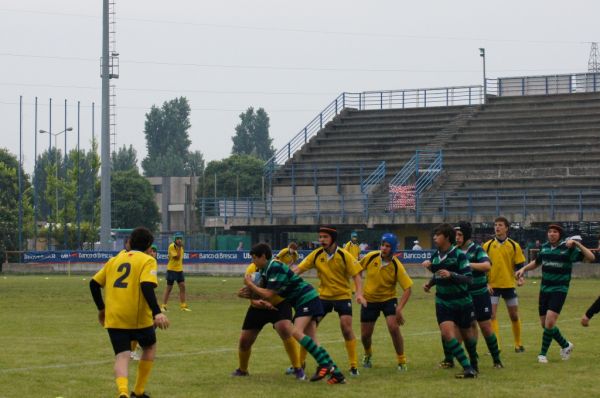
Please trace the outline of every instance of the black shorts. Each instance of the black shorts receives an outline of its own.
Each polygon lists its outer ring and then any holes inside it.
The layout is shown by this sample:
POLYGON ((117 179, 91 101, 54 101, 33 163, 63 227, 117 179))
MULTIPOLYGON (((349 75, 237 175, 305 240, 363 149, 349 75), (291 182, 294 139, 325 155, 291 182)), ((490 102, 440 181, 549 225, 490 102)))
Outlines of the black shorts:
POLYGON ((261 330, 268 323, 274 324, 282 320, 292 320, 292 308, 290 304, 284 301, 275 306, 278 310, 259 309, 252 306, 248 308, 242 327, 242 330, 261 330))
POLYGON ((479 322, 486 321, 491 319, 492 312, 492 308, 491 299, 490 295, 486 292, 485 294, 474 295, 470 296, 472 297, 476 320, 479 322))
POLYGON ((131 351, 131 341, 137 341, 142 348, 149 347, 156 343, 156 336, 154 326, 141 329, 121 329, 109 328, 107 329, 113 348, 115 355, 125 351, 131 351))
POLYGON ((317 319, 323 317, 324 315, 323 307, 320 299, 317 297, 301 305, 294 306, 295 312, 294 319, 296 318, 309 316, 313 318, 313 319, 317 319))
POLYGON ((436 316, 439 325, 443 322, 450 321, 454 322, 458 327, 462 329, 466 329, 470 328, 472 324, 475 320, 475 314, 473 306, 469 306, 458 308, 450 308, 436 303, 436 316))
POLYGON ((554 292, 546 293, 540 292, 539 299, 539 316, 545 316, 548 310, 550 310, 559 314, 560 313, 565 302, 566 301, 567 293, 563 292, 554 292))
POLYGON ((322 303, 323 309, 325 315, 328 313, 333 311, 337 312, 339 316, 346 315, 352 316, 352 299, 338 300, 328 300, 320 299, 321 303, 322 303))
POLYGON ((175 271, 167 270, 166 278, 167 284, 167 285, 171 286, 175 283, 173 282, 181 283, 185 281, 183 271, 175 271))
POLYGON ((395 298, 382 302, 367 302, 367 307, 361 306, 360 321, 367 323, 376 322, 376 321, 382 311, 385 317, 391 316, 395 316, 396 312, 397 303, 397 299, 395 298))
POLYGON ((508 300, 513 299, 518 297, 515 288, 493 288, 493 292, 492 296, 497 297, 501 297, 505 300, 508 300))

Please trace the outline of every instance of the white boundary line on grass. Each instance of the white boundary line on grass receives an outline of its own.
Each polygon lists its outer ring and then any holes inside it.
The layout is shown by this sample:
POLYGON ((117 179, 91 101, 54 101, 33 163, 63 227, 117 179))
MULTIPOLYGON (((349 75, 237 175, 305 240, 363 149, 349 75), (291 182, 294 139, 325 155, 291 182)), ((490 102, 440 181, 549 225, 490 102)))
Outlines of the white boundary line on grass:
MULTIPOLYGON (((109 364, 115 362, 111 359, 109 360, 93 361, 48 365, 43 365, 26 367, 14 368, 0 369, 0 374, 5 374, 19 372, 26 372, 38 370, 61 369, 86 366, 91 366, 109 364)), ((157 356, 158 359, 163 358, 174 358, 212 354, 226 352, 232 352, 237 351, 237 347, 232 348, 218 348, 210 350, 206 350, 191 352, 186 352, 165 354, 157 356)), ((439 334, 439 330, 432 331, 427 331, 403 334, 403 336, 421 336, 435 334, 439 334)), ((325 344, 341 342, 341 339, 337 339, 319 342, 325 344)), ((272 346, 259 349, 258 351, 276 349, 282 349, 278 346, 272 346)), ((539 322, 529 322, 527 323, 523 323, 522 326, 538 326, 539 322)), ((580 320, 580 318, 573 318, 571 319, 563 319, 562 321, 570 322, 571 321, 580 320)), ((501 328, 507 328, 510 326, 502 326, 501 328)))

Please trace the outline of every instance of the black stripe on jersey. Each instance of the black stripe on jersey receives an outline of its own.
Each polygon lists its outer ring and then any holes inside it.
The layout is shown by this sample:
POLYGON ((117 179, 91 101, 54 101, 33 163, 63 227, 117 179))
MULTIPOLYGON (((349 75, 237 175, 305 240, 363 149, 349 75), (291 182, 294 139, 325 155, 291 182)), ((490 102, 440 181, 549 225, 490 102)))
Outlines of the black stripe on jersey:
POLYGON ((570 275, 572 271, 573 270, 569 267, 563 268, 547 266, 543 266, 542 271, 544 273, 562 275, 570 275))

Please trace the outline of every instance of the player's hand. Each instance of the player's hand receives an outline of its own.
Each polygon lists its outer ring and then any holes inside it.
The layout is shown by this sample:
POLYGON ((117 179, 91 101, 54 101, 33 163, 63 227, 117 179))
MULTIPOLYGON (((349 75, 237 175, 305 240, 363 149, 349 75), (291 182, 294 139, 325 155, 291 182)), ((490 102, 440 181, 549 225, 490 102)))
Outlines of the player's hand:
POLYGON ((427 283, 426 282, 423 286, 423 288, 424 292, 429 293, 430 293, 431 286, 427 283))
POLYGON ((366 308, 367 304, 367 302, 364 298, 362 294, 360 295, 356 295, 356 301, 361 305, 366 308))
POLYGON ((517 280, 517 286, 520 287, 524 285, 524 277, 521 275, 517 280))
POLYGON ((246 286, 245 286, 241 288, 240 288, 237 294, 238 297, 246 299, 250 299, 252 294, 251 290, 246 286))
POLYGON ((522 278, 524 273, 524 270, 523 269, 519 269, 519 270, 515 272, 515 278, 518 279, 522 278))
POLYGON ((437 276, 443 279, 447 279, 451 277, 451 272, 447 270, 443 269, 436 272, 436 276, 437 276))
POLYGON ((249 275, 245 275, 244 282, 245 285, 248 286, 249 286, 253 285, 252 276, 251 274, 247 274, 249 275))
POLYGON ((430 268, 432 264, 430 260, 427 260, 423 261, 421 265, 425 268, 429 269, 430 268))
POLYGON ((566 241, 565 244, 568 248, 572 248, 576 243, 577 242, 571 239, 570 239, 566 241))
POLYGON ((166 315, 162 313, 158 314, 154 317, 154 326, 164 330, 168 328, 170 324, 170 323, 166 315))
POLYGON ((405 320, 401 311, 396 311, 396 320, 398 325, 401 326, 405 324, 405 320))
POLYGON ((262 308, 269 310, 272 310, 277 311, 277 308, 274 306, 269 302, 265 300, 259 300, 261 304, 262 308))
POLYGON ((494 294, 494 291, 492 287, 490 287, 492 286, 488 284, 487 287, 489 294, 492 295, 494 294))
POLYGON ((589 326, 590 318, 589 318, 584 314, 581 319, 581 325, 585 327, 587 327, 589 326))
POLYGON ((105 310, 102 310, 98 312, 98 320, 101 326, 104 327, 105 321, 105 310))

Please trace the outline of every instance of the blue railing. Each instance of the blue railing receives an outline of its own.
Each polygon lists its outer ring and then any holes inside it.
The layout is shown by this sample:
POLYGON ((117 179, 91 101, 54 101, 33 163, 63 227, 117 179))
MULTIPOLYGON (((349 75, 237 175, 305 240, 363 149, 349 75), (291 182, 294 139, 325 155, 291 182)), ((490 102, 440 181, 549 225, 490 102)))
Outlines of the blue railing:
POLYGON ((389 183, 390 186, 399 186, 408 185, 412 182, 416 187, 422 187, 423 190, 428 186, 426 182, 430 182, 441 172, 442 164, 442 150, 420 150, 418 149, 408 162, 403 167, 391 180, 389 183))
POLYGON ((385 179, 386 171, 386 162, 382 161, 376 169, 365 179, 361 183, 361 193, 368 193, 373 190, 373 188, 379 184, 385 179))
POLYGON ((422 216, 437 217, 437 221, 450 219, 485 220, 501 215, 510 215, 512 221, 544 220, 551 221, 596 221, 600 212, 600 190, 578 190, 568 191, 540 190, 538 191, 505 191, 449 192, 431 192, 417 209, 400 209, 390 210, 386 203, 379 201, 369 201, 369 194, 335 195, 311 195, 273 196, 263 200, 256 198, 242 198, 238 199, 224 198, 202 198, 198 203, 201 211, 203 224, 207 226, 207 221, 220 222, 225 224, 240 223, 250 224, 261 220, 273 223, 277 216, 293 222, 299 217, 310 216, 319 218, 324 217, 340 217, 342 221, 353 215, 366 224, 371 217, 388 216, 392 217, 401 216, 412 218, 418 222, 422 216))
POLYGON ((564 74, 514 77, 505 77, 494 79, 486 79, 487 95, 504 96, 517 96, 540 95, 564 94, 594 92, 600 92, 600 73, 579 73, 577 74, 564 74))
MULTIPOLYGON (((441 149, 435 153, 433 160, 427 166, 427 167, 418 171, 419 176, 416 182, 416 192, 418 196, 427 189, 439 175, 442 171, 443 167, 443 153, 441 149)), ((421 165, 425 162, 421 161, 421 165)))
POLYGON ((264 175, 268 179, 284 164, 293 157, 294 153, 303 146, 329 122, 333 120, 341 111, 347 108, 352 108, 360 110, 374 110, 449 106, 470 105, 475 105, 483 103, 483 87, 479 85, 465 86, 417 89, 374 91, 368 91, 357 93, 342 93, 330 103, 286 144, 278 150, 273 157, 266 162, 264 169, 264 175))

